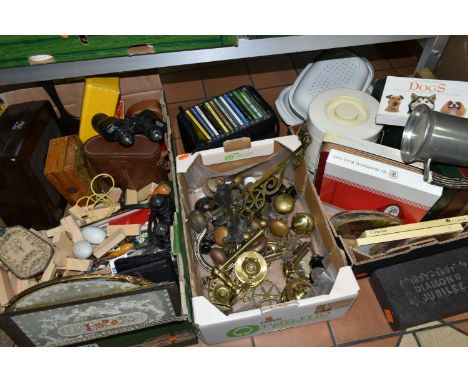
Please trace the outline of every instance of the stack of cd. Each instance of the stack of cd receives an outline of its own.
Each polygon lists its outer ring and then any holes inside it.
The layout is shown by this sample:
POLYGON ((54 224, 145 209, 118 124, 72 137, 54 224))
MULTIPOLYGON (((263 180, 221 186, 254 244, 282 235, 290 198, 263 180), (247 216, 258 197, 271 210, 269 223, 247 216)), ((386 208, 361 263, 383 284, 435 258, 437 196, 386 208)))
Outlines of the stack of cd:
POLYGON ((225 139, 230 139, 242 136, 248 136, 254 139, 263 139, 267 137, 260 133, 260 138, 257 130, 259 126, 265 127, 265 122, 277 136, 277 119, 275 113, 271 108, 251 86, 244 86, 234 90, 212 98, 202 103, 181 111, 178 118, 180 128, 182 124, 181 134, 186 150, 192 146, 189 138, 195 137, 195 147, 199 146, 203 144, 213 147, 220 146, 225 139), (183 129, 188 130, 188 134, 183 134, 183 129))

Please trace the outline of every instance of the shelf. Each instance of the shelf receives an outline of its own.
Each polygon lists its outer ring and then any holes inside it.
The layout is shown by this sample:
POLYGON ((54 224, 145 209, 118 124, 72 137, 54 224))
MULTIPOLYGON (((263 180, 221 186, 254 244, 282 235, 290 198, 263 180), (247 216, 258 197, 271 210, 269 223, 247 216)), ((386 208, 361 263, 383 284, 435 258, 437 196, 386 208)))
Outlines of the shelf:
MULTIPOLYGON (((411 36, 407 35, 395 36, 353 36, 349 35, 341 36, 294 36, 253 39, 239 38, 238 46, 173 52, 125 57, 119 57, 28 66, 0 69, 0 86, 40 82, 40 81, 68 79, 108 74, 117 74, 159 68, 209 62, 300 52, 341 47, 346 47, 418 39, 425 39, 430 42, 435 36, 411 36)), ((431 44, 426 46, 430 49, 431 44)))

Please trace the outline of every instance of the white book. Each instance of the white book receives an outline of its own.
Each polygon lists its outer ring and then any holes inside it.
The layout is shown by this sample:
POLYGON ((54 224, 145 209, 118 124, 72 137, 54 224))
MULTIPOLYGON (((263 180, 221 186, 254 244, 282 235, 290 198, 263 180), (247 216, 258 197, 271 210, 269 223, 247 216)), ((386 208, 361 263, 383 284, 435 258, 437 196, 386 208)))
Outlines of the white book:
POLYGON ((425 104, 433 110, 461 117, 468 117, 466 110, 468 103, 468 82, 413 78, 388 76, 385 85, 376 117, 376 123, 383 124, 401 126, 405 126, 407 119, 416 106, 421 104, 425 104))

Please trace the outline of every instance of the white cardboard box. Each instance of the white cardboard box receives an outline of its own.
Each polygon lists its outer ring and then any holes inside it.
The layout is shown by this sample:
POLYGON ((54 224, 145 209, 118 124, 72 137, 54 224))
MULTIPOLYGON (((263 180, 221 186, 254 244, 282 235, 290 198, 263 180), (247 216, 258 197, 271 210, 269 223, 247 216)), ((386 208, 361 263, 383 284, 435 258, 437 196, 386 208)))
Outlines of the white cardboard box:
POLYGON ((330 294, 234 313, 226 315, 210 302, 204 295, 199 274, 200 270, 193 254, 193 237, 187 222, 187 217, 191 210, 191 192, 199 188, 206 177, 220 175, 231 175, 247 169, 255 171, 260 168, 269 169, 292 151, 299 147, 300 143, 296 135, 252 142, 249 148, 240 148, 227 152, 222 147, 193 154, 182 154, 176 158, 177 177, 180 190, 181 210, 184 221, 184 233, 191 278, 192 302, 195 324, 204 343, 213 344, 268 332, 342 317, 348 310, 358 295, 359 287, 351 269, 347 264, 344 254, 337 245, 324 210, 313 185, 310 181, 307 168, 303 159, 294 172, 290 167, 286 173, 286 178, 294 182, 299 194, 303 195, 303 199, 314 219, 316 227, 312 233, 320 254, 327 256, 324 264, 336 280, 330 294))
POLYGON ((450 114, 462 117, 468 117, 466 110, 468 103, 468 82, 400 77, 388 76, 385 84, 376 118, 376 123, 400 126, 404 126, 411 112, 418 104, 423 103, 427 105, 433 110, 450 114))

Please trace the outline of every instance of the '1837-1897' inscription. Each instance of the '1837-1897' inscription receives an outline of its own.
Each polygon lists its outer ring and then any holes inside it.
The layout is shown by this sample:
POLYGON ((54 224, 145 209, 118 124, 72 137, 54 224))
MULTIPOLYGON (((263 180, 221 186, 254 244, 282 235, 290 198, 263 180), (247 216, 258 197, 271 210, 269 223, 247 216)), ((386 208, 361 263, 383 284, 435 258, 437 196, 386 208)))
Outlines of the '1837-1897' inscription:
POLYGON ((454 295, 463 294, 467 294, 468 272, 468 267, 466 262, 457 262, 425 272, 421 272, 410 276, 400 280, 400 284, 411 305, 419 306, 428 303, 432 303, 449 298, 454 295))

